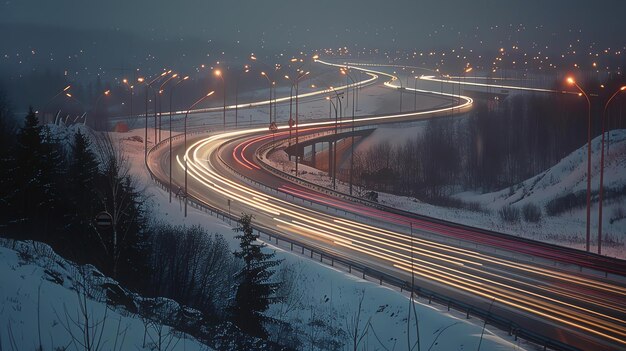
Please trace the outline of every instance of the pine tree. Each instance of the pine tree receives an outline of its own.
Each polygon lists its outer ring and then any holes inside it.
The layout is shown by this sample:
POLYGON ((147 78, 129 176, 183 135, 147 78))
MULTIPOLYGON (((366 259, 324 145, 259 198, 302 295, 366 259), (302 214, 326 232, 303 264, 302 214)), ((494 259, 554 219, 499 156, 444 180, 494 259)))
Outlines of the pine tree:
POLYGON ((244 266, 236 275, 238 282, 233 310, 233 317, 235 322, 241 330, 253 336, 263 338, 267 337, 263 322, 270 320, 262 314, 268 309, 271 304, 280 300, 275 295, 280 283, 270 281, 275 271, 270 269, 280 264, 281 260, 273 260, 275 254, 261 252, 264 245, 257 242, 259 236, 253 232, 251 215, 244 214, 239 221, 239 226, 233 230, 241 234, 236 236, 240 241, 240 251, 235 252, 235 256, 243 260, 244 266))
MULTIPOLYGON (((95 215, 102 207, 98 197, 97 189, 99 173, 99 163, 92 149, 90 140, 79 130, 75 134, 68 166, 67 175, 68 185, 66 188, 67 198, 69 199, 67 220, 70 224, 68 239, 73 241, 76 240, 87 240, 95 235, 92 222, 95 215)), ((92 250, 77 250, 74 255, 75 258, 83 261, 92 257, 92 250), (85 257, 77 257, 82 254, 85 257)), ((96 244, 94 243, 88 247, 93 248, 96 244)))
POLYGON ((12 168, 9 172, 12 176, 11 189, 7 196, 8 200, 12 205, 11 218, 11 224, 18 225, 18 230, 24 233, 28 233, 29 238, 33 238, 35 233, 31 232, 33 224, 33 219, 38 217, 37 215, 43 203, 43 180, 41 176, 40 162, 40 158, 43 153, 42 139, 41 134, 42 129, 35 113, 31 107, 28 114, 26 115, 24 125, 19 131, 17 137, 17 141, 12 162, 12 168))
POLYGON ((0 183, 0 233, 4 234, 7 230, 6 225, 12 217, 10 215, 14 208, 9 195, 14 190, 13 181, 14 181, 12 169, 13 162, 11 162, 11 150, 13 150, 16 137, 13 115, 9 102, 4 92, 0 89, 0 179, 3 179, 0 183))

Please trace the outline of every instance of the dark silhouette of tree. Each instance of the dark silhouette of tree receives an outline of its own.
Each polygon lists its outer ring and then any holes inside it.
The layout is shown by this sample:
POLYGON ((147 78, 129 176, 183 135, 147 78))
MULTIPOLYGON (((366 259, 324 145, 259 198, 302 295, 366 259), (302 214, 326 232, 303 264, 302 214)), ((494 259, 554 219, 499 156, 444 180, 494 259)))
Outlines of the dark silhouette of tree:
MULTIPOLYGON (((68 240, 75 240, 92 241, 91 250, 75 250, 73 257, 85 263, 94 254, 93 246, 96 233, 95 232, 93 220, 97 213, 102 207, 98 198, 99 163, 95 154, 92 150, 92 145, 90 139, 79 130, 74 135, 74 139, 69 159, 67 170, 67 185, 65 188, 68 205, 68 210, 67 214, 68 222, 68 240)), ((66 247, 71 247, 74 245, 69 245, 66 247)))
POLYGON ((234 304, 232 308, 234 322, 241 330, 250 335, 262 338, 267 338, 267 334, 263 323, 270 320, 262 314, 268 309, 271 304, 280 300, 275 294, 281 283, 270 281, 274 273, 272 268, 280 264, 281 260, 273 260, 275 253, 262 253, 263 244, 257 242, 259 235, 254 233, 251 222, 252 215, 243 214, 239 221, 239 225, 234 230, 241 234, 236 236, 240 241, 240 251, 235 252, 235 256, 243 260, 244 266, 236 275, 238 282, 234 304))
POLYGON ((7 231, 18 238, 44 240, 52 244, 59 238, 55 234, 63 225, 63 203, 61 199, 62 191, 60 187, 64 160, 58 142, 46 127, 41 127, 35 113, 31 108, 25 119, 24 125, 18 130, 15 146, 11 156, 4 159, 7 178, 2 181, 6 182, 7 192, 3 199, 8 211, 7 231))

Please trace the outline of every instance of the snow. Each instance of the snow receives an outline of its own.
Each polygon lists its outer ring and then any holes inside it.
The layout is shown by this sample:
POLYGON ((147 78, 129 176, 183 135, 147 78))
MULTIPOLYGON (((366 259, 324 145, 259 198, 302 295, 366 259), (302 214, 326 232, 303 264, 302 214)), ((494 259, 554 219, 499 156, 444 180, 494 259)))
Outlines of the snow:
MULTIPOLYGON (((116 283, 112 280, 103 276, 92 266, 79 267, 55 254, 49 246, 39 243, 28 243, 3 240, 0 245, 0 309, 2 317, 0 321, 0 349, 15 350, 35 350, 42 346, 42 350, 71 349, 87 349, 83 331, 87 325, 93 345, 100 344, 99 348, 94 347, 90 349, 123 350, 154 350, 159 334, 159 324, 152 324, 121 308, 115 308, 106 304, 106 296, 100 285, 104 283, 116 283), (146 340, 144 344, 144 331, 146 331, 146 340), (86 325, 85 316, 90 320, 86 325)), ((174 345, 176 350, 207 350, 207 347, 188 335, 174 331, 170 327, 164 326, 160 331, 161 339, 174 345)))
MULTIPOLYGON (((379 192, 378 202, 391 207, 423 215, 559 245, 563 245, 585 250, 585 242, 586 208, 576 208, 554 216, 548 216, 545 212, 545 205, 554 198, 573 192, 586 191, 587 153, 587 146, 585 145, 565 157, 552 167, 538 175, 512 187, 513 193, 507 188, 494 192, 482 194, 471 192, 462 192, 454 196, 466 202, 480 204, 484 211, 480 212, 431 205, 414 198, 379 192), (517 223, 504 222, 497 213, 504 205, 511 205, 520 209, 527 203, 532 203, 542 208, 542 220, 537 223, 530 223, 522 220, 517 223)), ((603 244, 602 251, 603 255, 626 259, 626 218, 613 220, 618 211, 626 209, 626 199, 622 197, 617 199, 606 199, 603 203, 603 244)), ((626 186, 626 130, 612 130, 609 138, 611 142, 608 155, 605 159, 604 188, 618 188, 626 186)), ((391 140, 392 143, 401 143, 406 139, 423 132, 424 122, 416 122, 403 129, 391 125, 379 128, 356 146, 356 150, 362 150, 381 141, 391 140)), ((327 173, 304 165, 299 165, 300 177, 323 187, 332 188, 331 179, 327 173)), ((599 189, 599 180, 601 136, 592 139, 592 192, 599 189)), ((279 150, 270 154, 269 163, 274 167, 282 170, 295 168, 283 151, 279 150)), ((591 250, 595 252, 597 245, 598 201, 594 199, 591 209, 591 250)), ((337 191, 349 193, 348 184, 337 181, 337 191)), ((363 194, 365 189, 356 189, 363 194)))
MULTIPOLYGON (((288 313, 287 303, 274 305, 268 313, 274 316, 280 316, 292 325, 309 333, 312 327, 309 323, 312 318, 319 318, 341 330, 345 329, 350 316, 354 317, 357 312, 358 300, 363 291, 365 295, 361 315, 361 324, 365 325, 370 318, 372 327, 358 349, 382 349, 381 343, 374 337, 374 333, 379 337, 386 348, 404 349, 406 342, 408 296, 395 290, 356 277, 348 273, 271 245, 271 242, 267 250, 275 250, 277 259, 284 260, 283 265, 296 272, 295 277, 298 283, 295 294, 297 301, 288 313)), ((150 200, 153 215, 173 225, 200 225, 210 232, 221 234, 234 251, 238 246, 238 241, 234 238, 233 225, 219 220, 193 208, 189 208, 188 216, 185 220, 178 202, 168 203, 168 194, 150 180, 143 162, 143 145, 132 136, 143 135, 143 130, 134 130, 125 134, 112 133, 113 137, 119 139, 131 163, 131 172, 143 189, 144 193, 150 200)), ((422 347, 431 345, 436 337, 438 330, 450 326, 441 336, 431 350, 472 349, 478 345, 482 329, 482 321, 475 318, 467 320, 462 312, 448 312, 445 306, 430 305, 426 302, 417 301, 415 305, 420 321, 419 323, 422 347)), ((520 339, 514 343, 507 333, 487 327, 481 346, 481 350, 508 350, 514 348, 522 349, 530 346, 520 339)), ((410 338, 415 341, 415 334, 410 338)))
MULTIPOLYGON (((331 330, 345 332, 358 314, 359 297, 364 296, 359 321, 361 331, 368 331, 357 349, 404 349, 407 341, 407 315, 409 300, 407 295, 394 289, 361 279, 346 272, 271 245, 266 249, 275 251, 277 258, 283 260, 284 273, 292 272, 293 281, 297 282, 290 300, 273 306, 268 313, 285 321, 300 331, 299 337, 306 340, 333 336, 346 343, 345 348, 352 348, 345 334, 337 334, 331 330), (316 322, 322 320, 324 327, 316 322)), ((35 349, 38 344, 38 320, 42 327, 42 343, 46 349, 69 344, 71 337, 62 326, 64 311, 76 314, 80 309, 79 302, 71 284, 71 265, 57 257, 51 260, 38 258, 29 263, 23 261, 15 250, 0 247, 0 301, 3 301, 0 333, 4 333, 1 342, 7 340, 9 330, 19 342, 18 349, 35 349), (61 285, 47 280, 46 268, 52 267, 66 278, 61 285), (41 317, 37 319, 37 310, 41 311, 41 317)), ((143 128, 124 133, 111 133, 112 138, 122 147, 129 161, 130 169, 138 188, 146 196, 146 204, 154 217, 173 225, 200 225, 209 232, 222 234, 234 251, 238 244, 232 229, 233 224, 219 220, 193 208, 189 208, 188 218, 184 218, 179 201, 168 202, 168 194, 151 181, 144 164, 143 128)), ((432 346, 431 350, 475 349, 482 338, 483 321, 476 318, 465 319, 465 314, 423 301, 415 301, 414 305, 419 319, 421 344, 423 348, 432 346)), ((102 319, 107 310, 107 322, 102 326, 107 343, 105 348, 113 348, 118 327, 126 331, 123 349, 141 349, 144 326, 141 320, 125 311, 108 309, 101 300, 88 299, 87 306, 94 320, 102 319)), ((516 341, 505 332, 487 326, 481 345, 481 350, 502 350, 534 348, 521 339, 516 341)), ((324 101, 315 101, 301 104, 302 115, 324 119, 328 112, 328 104, 324 101)), ((177 334, 182 340, 174 349, 192 350, 206 348, 189 336, 177 334)), ((362 114, 380 112, 382 101, 365 103, 368 99, 361 99, 359 105, 362 114)), ((56 132, 68 139, 75 127, 55 127, 56 132)), ((416 341, 414 316, 411 316, 410 339, 416 341)), ((265 119, 259 111, 248 111, 258 122, 265 119)), ((395 104, 397 97, 391 95, 384 104, 395 104)), ((154 130, 148 130, 148 136, 154 136, 154 130)), ((367 89, 363 89, 360 96, 365 96, 367 89)), ((162 132, 163 138, 167 137, 167 132, 162 132)), ((219 120, 218 114, 210 114, 219 120)), ((166 326, 163 331, 170 332, 166 326)))

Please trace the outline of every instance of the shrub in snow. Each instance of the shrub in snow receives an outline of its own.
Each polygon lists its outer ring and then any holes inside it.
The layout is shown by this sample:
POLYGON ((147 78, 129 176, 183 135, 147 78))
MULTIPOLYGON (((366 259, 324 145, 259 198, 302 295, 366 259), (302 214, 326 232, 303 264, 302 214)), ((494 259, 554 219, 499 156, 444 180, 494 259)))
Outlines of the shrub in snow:
POLYGON ((539 222, 541 219, 542 213, 540 207, 536 205, 533 203, 528 203, 524 205, 522 209, 522 213, 523 217, 526 222, 539 222))
POLYGON ((621 205, 613 210, 613 212, 609 221, 612 224, 616 221, 626 218, 626 211, 621 205))
POLYGON ((504 205, 498 212, 501 219, 506 222, 512 223, 519 222, 520 220, 520 210, 512 206, 504 205))

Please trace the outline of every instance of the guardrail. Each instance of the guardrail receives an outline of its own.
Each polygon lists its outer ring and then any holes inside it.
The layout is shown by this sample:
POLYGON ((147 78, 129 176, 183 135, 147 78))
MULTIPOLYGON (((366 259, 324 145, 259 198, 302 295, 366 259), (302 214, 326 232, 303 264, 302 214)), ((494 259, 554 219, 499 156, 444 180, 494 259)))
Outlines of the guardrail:
MULTIPOLYGON (((494 315, 488 310, 446 296, 431 290, 417 286, 412 286, 409 282, 376 269, 371 268, 363 264, 332 252, 327 249, 304 243, 277 232, 271 228, 253 223, 253 228, 260 236, 265 235, 270 243, 274 242, 277 247, 286 248, 293 252, 298 252, 302 255, 310 258, 337 268, 344 268, 350 274, 359 275, 362 279, 377 282, 381 285, 385 285, 396 288, 403 292, 413 292, 417 299, 424 298, 430 305, 434 302, 442 306, 459 311, 465 314, 468 319, 472 316, 480 318, 487 323, 505 331, 516 340, 520 338, 548 349, 560 351, 579 351, 580 349, 544 336, 526 329, 508 319, 494 315)), ((222 210, 192 195, 187 195, 188 206, 194 208, 227 222, 231 225, 239 220, 237 216, 222 210)), ((147 170, 152 180, 165 191, 171 190, 168 183, 160 180, 149 167, 146 157, 145 163, 147 170)), ((158 143, 148 151, 148 159, 154 150, 158 149, 170 142, 182 138, 178 135, 166 139, 158 143)), ((229 170, 239 177, 244 178, 256 184, 260 184, 242 175, 220 158, 218 153, 219 159, 229 170)), ((194 131, 192 134, 202 134, 208 131, 194 131)))
MULTIPOLYGON (((491 231, 486 229, 471 227, 448 221, 411 212, 398 209, 362 198, 344 193, 303 179, 281 170, 273 166, 267 162, 267 155, 271 150, 284 145, 285 140, 263 144, 255 153, 255 158, 259 161, 258 164, 265 170, 293 183, 310 189, 314 191, 374 208, 383 211, 419 220, 425 220, 431 222, 456 228, 470 230, 494 236, 511 238, 512 237, 522 243, 529 243, 551 248, 557 248, 560 250, 586 254, 590 256, 598 256, 593 253, 586 253, 576 249, 541 242, 521 237, 514 237, 510 235, 491 231)), ((591 270, 590 274, 600 275, 606 278, 610 276, 615 279, 624 281, 626 277, 618 271, 601 270, 600 268, 583 266, 572 263, 565 263, 545 258, 544 259, 552 264, 560 264, 564 266, 573 266, 577 268, 577 271, 582 272, 583 268, 591 270)), ((332 133, 330 132, 318 132, 316 137, 323 133, 332 133)))

